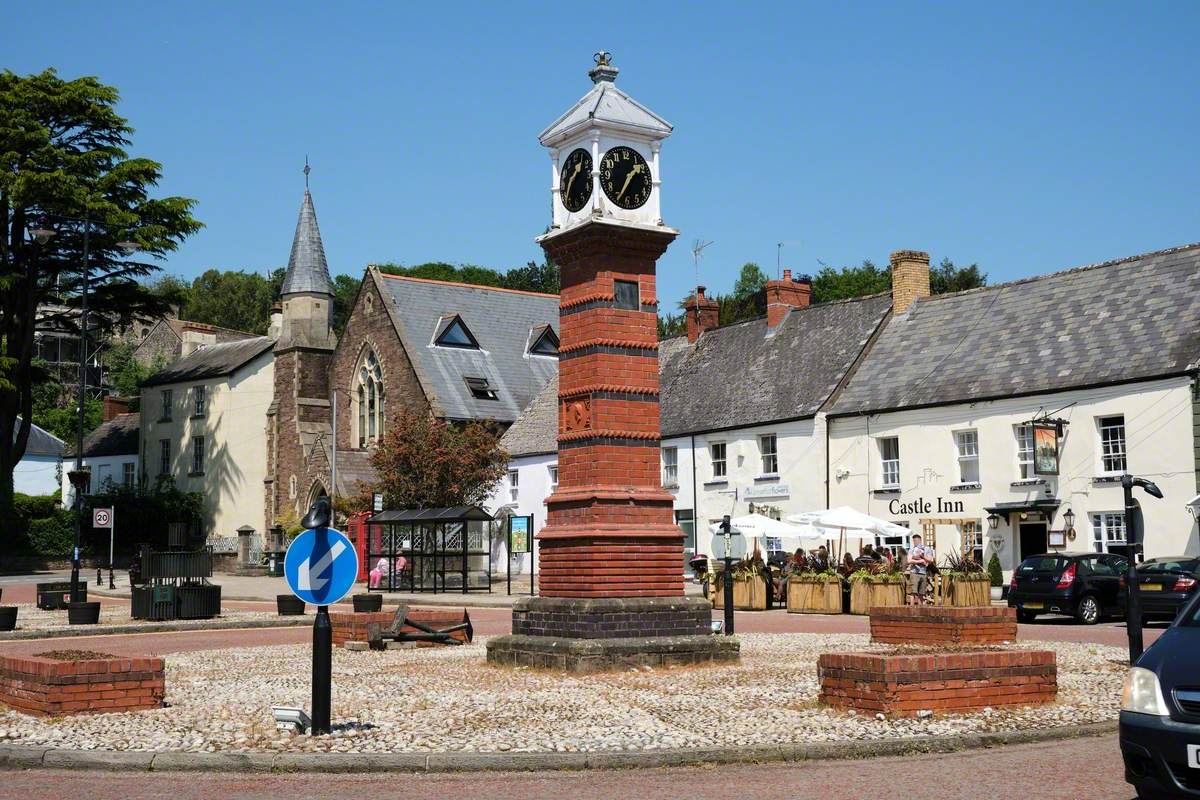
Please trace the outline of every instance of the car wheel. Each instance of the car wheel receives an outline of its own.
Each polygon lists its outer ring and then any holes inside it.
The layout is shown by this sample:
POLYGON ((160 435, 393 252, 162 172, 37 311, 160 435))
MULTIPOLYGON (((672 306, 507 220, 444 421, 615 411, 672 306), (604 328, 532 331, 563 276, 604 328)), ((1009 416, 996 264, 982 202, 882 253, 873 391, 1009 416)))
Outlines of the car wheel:
POLYGON ((1095 625, 1101 620, 1101 612, 1099 603, 1097 599, 1094 595, 1085 595, 1079 601, 1076 611, 1076 618, 1081 624, 1088 625, 1095 625))
POLYGON ((1017 620, 1021 623, 1031 623, 1037 618, 1037 614, 1029 611, 1019 610, 1017 612, 1017 620))

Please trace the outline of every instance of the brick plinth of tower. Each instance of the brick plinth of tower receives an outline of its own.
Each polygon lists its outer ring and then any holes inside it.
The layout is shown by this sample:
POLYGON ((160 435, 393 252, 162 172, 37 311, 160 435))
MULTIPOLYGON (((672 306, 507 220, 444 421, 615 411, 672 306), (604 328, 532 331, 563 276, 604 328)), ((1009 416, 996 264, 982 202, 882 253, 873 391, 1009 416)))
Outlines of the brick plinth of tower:
POLYGON ((674 497, 661 486, 657 316, 655 263, 678 233, 666 227, 654 228, 593 219, 540 240, 548 259, 559 266, 561 278, 559 342, 558 487, 548 499, 547 525, 538 535, 540 596, 514 606, 513 635, 489 641, 489 661, 590 671, 636 663, 691 663, 737 659, 737 644, 711 635, 709 604, 683 597, 683 533, 673 520, 674 497))

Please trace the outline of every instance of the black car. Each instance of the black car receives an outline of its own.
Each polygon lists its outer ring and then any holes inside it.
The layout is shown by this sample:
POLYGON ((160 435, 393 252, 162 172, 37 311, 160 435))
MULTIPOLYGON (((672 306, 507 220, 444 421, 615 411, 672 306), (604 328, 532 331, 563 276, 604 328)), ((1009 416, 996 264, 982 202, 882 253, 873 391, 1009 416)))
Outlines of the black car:
POLYGON ((1172 624, 1154 644, 1145 651, 1127 675, 1122 693, 1119 723, 1119 735, 1126 780, 1136 787, 1139 798, 1200 798, 1200 594, 1194 594, 1172 624))
POLYGON ((1028 623, 1041 614, 1054 613, 1073 616, 1083 624, 1096 624, 1105 617, 1123 614, 1126 592, 1123 577, 1128 567, 1128 561, 1120 555, 1091 553, 1050 553, 1028 557, 1014 570, 1007 601, 1009 607, 1016 608, 1018 621, 1028 623))
POLYGON ((1137 566, 1140 605, 1143 615, 1148 618, 1174 619, 1179 610, 1190 600, 1200 586, 1200 556, 1180 556, 1151 559, 1137 566))

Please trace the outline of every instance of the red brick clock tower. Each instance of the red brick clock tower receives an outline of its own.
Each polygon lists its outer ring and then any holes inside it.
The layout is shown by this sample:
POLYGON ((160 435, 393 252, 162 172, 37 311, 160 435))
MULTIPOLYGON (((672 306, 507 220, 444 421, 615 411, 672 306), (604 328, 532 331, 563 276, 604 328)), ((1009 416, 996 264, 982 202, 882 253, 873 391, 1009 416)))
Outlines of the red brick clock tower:
POLYGON ((561 272, 557 491, 547 500, 548 523, 538 536, 541 597, 518 599, 513 611, 513 635, 489 640, 488 661, 592 671, 638 664, 679 664, 738 659, 737 641, 710 634, 711 607, 705 599, 684 597, 682 531, 673 523, 673 496, 661 487, 659 397, 655 279, 656 261, 678 234, 661 219, 660 146, 672 127, 615 86, 617 71, 606 52, 596 53, 592 90, 539 136, 551 155, 553 224, 539 242, 561 272))

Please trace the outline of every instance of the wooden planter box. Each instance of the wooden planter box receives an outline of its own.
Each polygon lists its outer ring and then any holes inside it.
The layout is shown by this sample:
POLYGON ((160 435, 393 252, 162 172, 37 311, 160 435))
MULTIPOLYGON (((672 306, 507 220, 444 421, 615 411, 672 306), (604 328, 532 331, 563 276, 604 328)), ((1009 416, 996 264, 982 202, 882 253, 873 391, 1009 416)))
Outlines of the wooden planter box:
POLYGON ((867 615, 872 608, 886 606, 901 606, 905 604, 905 587, 904 583, 866 580, 856 580, 851 582, 850 599, 850 614, 867 615))
POLYGON ((950 586, 950 605, 957 607, 969 607, 990 606, 990 579, 986 576, 976 579, 965 579, 951 576, 949 580, 950 586))
MULTIPOLYGON (((767 606, 767 589, 766 584, 762 577, 757 575, 750 578, 735 578, 733 584, 733 596, 734 608, 738 610, 765 610, 767 606)), ((714 587, 710 594, 715 608, 724 608, 724 589, 719 582, 714 582, 714 587)))
POLYGON ((805 613, 838 614, 842 613, 842 591, 840 578, 832 577, 819 580, 792 577, 787 584, 787 612, 792 613, 805 613))

